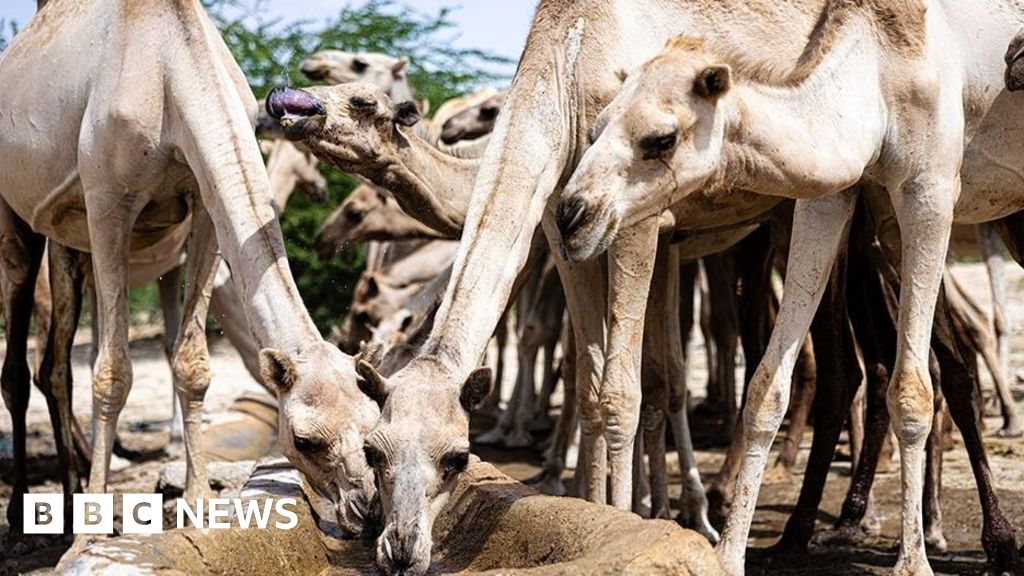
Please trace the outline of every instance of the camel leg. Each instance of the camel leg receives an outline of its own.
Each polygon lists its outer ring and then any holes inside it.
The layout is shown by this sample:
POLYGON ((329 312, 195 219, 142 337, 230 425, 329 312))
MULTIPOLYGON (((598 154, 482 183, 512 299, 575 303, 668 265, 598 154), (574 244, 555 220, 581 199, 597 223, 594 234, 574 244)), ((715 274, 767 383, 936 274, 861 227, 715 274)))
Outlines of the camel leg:
MULTIPOLYGON (((777 304, 771 282, 776 236, 783 236, 788 245, 790 222, 785 222, 784 230, 775 224, 763 226, 746 238, 736 249, 737 266, 744 288, 738 298, 740 337, 746 363, 744 378, 744 396, 741 406, 745 405, 747 388, 764 354, 777 310, 777 304)), ((739 418, 733 431, 726 457, 719 472, 714 478, 707 493, 712 521, 717 526, 723 526, 733 499, 733 492, 743 453, 743 419, 739 418)))
POLYGON ((975 227, 981 251, 985 262, 990 284, 993 324, 1000 369, 1004 378, 1011 378, 1010 359, 1010 334, 1012 334, 1012 318, 1007 314, 1006 285, 1002 245, 994 225, 983 223, 975 227))
POLYGON ((187 465, 184 498, 189 502, 208 497, 209 491, 206 467, 206 459, 202 442, 202 411, 204 398, 211 380, 206 332, 207 313, 214 280, 221 260, 218 253, 214 225, 202 202, 197 200, 194 204, 191 234, 188 245, 188 257, 182 329, 177 340, 172 365, 175 391, 182 410, 187 465))
POLYGON ((933 418, 933 425, 926 444, 926 469, 924 487, 924 501, 923 516, 925 543, 928 549, 943 554, 947 548, 947 542, 943 532, 943 526, 941 505, 943 448, 942 431, 943 431, 944 405, 941 390, 936 390, 935 399, 935 410, 933 418))
POLYGON ((971 365, 976 361, 973 355, 963 353, 962 335, 951 329, 953 317, 945 300, 940 298, 937 323, 948 336, 933 339, 933 348, 940 365, 942 377, 941 382, 943 393, 947 399, 950 415, 961 433, 965 447, 968 452, 979 495, 983 517, 982 535, 981 539, 991 573, 1004 574, 1020 574, 1021 566, 1016 546, 1014 529, 1002 512, 978 423, 980 412, 980 400, 972 374, 971 365))
POLYGON ((523 448, 531 445, 530 426, 530 421, 536 402, 535 375, 538 355, 540 347, 537 341, 537 335, 531 332, 522 336, 520 340, 519 369, 519 381, 516 388, 518 396, 514 408, 510 406, 508 413, 512 415, 509 421, 510 433, 505 439, 504 445, 509 448, 523 448))
POLYGON ((641 411, 642 444, 646 449, 650 470, 651 505, 650 518, 669 518, 671 513, 668 492, 668 478, 666 462, 666 420, 669 409, 669 355, 673 352, 668 341, 674 328, 678 333, 678 327, 671 317, 678 318, 678 314, 673 311, 673 303, 678 306, 678 253, 672 249, 668 238, 662 238, 658 244, 651 283, 646 305, 646 317, 642 348, 641 384, 642 388, 641 411))
POLYGON ((571 322, 564 327, 563 344, 564 356, 561 363, 561 371, 564 395, 562 411, 556 424, 552 442, 545 455, 543 471, 529 483, 541 492, 550 495, 564 495, 566 490, 561 478, 566 465, 566 456, 578 424, 576 414, 576 383, 574 367, 575 355, 575 343, 571 322))
MULTIPOLYGON (((815 428, 811 449, 799 498, 775 550, 779 552, 800 554, 806 551, 806 546, 812 535, 817 513, 832 460, 854 393, 862 380, 846 308, 846 261, 845 250, 840 250, 841 254, 836 263, 821 303, 811 325, 816 352, 817 380, 831 385, 818 387, 814 396, 815 428)), ((790 260, 791 274, 794 262, 790 260)))
POLYGON ((2 287, 6 340, 6 350, 0 380, 3 398, 12 420, 14 470, 11 495, 7 512, 7 520, 13 534, 20 534, 23 529, 23 495, 28 492, 26 473, 27 458, 26 447, 26 416, 31 388, 30 372, 27 357, 27 343, 33 306, 34 287, 45 245, 45 238, 33 233, 27 224, 16 215, 5 202, 0 201, 0 248, 4 256, 0 261, 2 268, 2 287))
POLYGON ((735 497, 722 539, 716 549, 727 574, 743 574, 747 540, 769 451, 785 413, 790 393, 791 379, 800 347, 823 294, 839 247, 844 238, 854 204, 852 193, 848 192, 824 198, 797 201, 794 216, 793 234, 784 294, 778 319, 764 356, 749 386, 743 418, 745 452, 736 483, 735 497))
POLYGON ((501 390, 506 369, 505 352, 508 340, 509 330, 510 314, 507 310, 499 320, 494 335, 497 351, 494 374, 494 384, 478 410, 480 414, 498 415, 500 411, 501 390))
POLYGON ((896 217, 903 235, 901 278, 909 279, 901 286, 900 295, 896 363, 887 395, 887 403, 894 431, 899 441, 903 506, 900 551, 894 572, 896 576, 932 574, 925 552, 922 519, 923 476, 925 460, 925 444, 932 426, 933 412, 933 392, 928 369, 928 362, 934 312, 944 270, 953 208, 958 183, 937 178, 931 181, 922 178, 908 183, 899 191, 892 191, 896 217))
MULTIPOLYGON (((573 332, 574 366, 576 380, 575 391, 581 436, 579 457, 576 468, 577 495, 592 502, 607 503, 607 452, 599 393, 601 389, 601 378, 605 370, 604 339, 604 323, 607 298, 607 278, 602 259, 574 264, 557 257, 555 261, 565 291, 566 303, 573 332)), ((542 221, 551 252, 558 254, 560 234, 551 218, 546 218, 542 221)), ((632 463, 630 458, 625 472, 630 473, 632 463)), ((626 507, 632 494, 626 491, 626 507)))
POLYGON ((650 218, 621 233, 608 249, 609 275, 609 302, 613 304, 608 311, 608 336, 603 384, 600 391, 600 407, 603 418, 610 477, 610 504, 621 509, 630 509, 634 436, 639 422, 641 398, 641 385, 639 379, 641 368, 643 332, 646 306, 654 265, 651 255, 657 253, 658 235, 658 218, 650 218))
POLYGON ((718 352, 716 348, 717 342, 712 328, 713 320, 713 308, 714 304, 710 296, 710 280, 707 265, 707 259, 702 259, 698 268, 697 285, 700 296, 698 321, 705 347, 705 355, 707 379, 706 384, 706 399, 699 409, 714 414, 722 413, 725 409, 725 392, 718 378, 718 352))
POLYGON ((817 366, 813 350, 812 340, 809 335, 803 342, 797 364, 794 391, 791 403, 788 429, 778 456, 772 468, 766 473, 765 482, 793 483, 793 471, 815 396, 817 366))
MULTIPOLYGON (((181 324, 180 279, 181 271, 179 266, 161 276, 157 280, 164 327, 164 342, 165 354, 169 363, 172 362, 173 347, 177 339, 179 328, 181 324)), ((182 418, 179 406, 176 399, 172 399, 172 419, 170 425, 170 443, 171 447, 179 445, 183 438, 182 423, 182 418)))
POLYGON ((61 462, 63 488, 65 496, 65 521, 71 522, 72 502, 71 494, 81 490, 81 486, 73 436, 74 419, 71 400, 72 384, 71 352, 82 306, 82 291, 84 276, 83 258, 88 257, 52 241, 48 245, 50 291, 53 297, 48 342, 38 375, 40 388, 46 397, 57 443, 58 456, 61 462))
POLYGON ((259 348, 248 324, 237 288, 231 279, 230 272, 226 264, 222 262, 217 271, 209 305, 210 311, 217 320, 224 334, 238 352, 248 372, 269 393, 272 398, 277 399, 276 391, 268 384, 262 381, 259 364, 259 348))
POLYGON ((719 401, 724 410, 725 420, 721 436, 724 443, 728 440, 738 418, 738 409, 736 401, 736 388, 735 371, 738 325, 738 315, 736 303, 736 288, 735 267, 730 253, 710 255, 703 259, 709 290, 710 311, 709 330, 714 343, 714 365, 708 365, 709 372, 714 371, 715 376, 713 380, 719 390, 719 401))

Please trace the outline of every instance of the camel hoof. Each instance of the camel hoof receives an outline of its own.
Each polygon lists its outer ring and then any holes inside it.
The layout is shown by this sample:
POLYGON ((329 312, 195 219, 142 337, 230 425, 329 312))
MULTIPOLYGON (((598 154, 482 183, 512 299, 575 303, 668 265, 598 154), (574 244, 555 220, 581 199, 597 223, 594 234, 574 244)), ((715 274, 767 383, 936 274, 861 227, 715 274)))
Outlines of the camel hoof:
POLYGON ((948 548, 948 544, 940 528, 929 531, 925 536, 925 542, 926 550, 931 553, 937 553, 941 554, 946 552, 948 548))
POLYGON ((899 559, 893 572, 893 576, 935 576, 925 556, 907 559, 903 558, 899 559))
POLYGON ((489 446, 501 446, 505 445, 506 438, 504 432, 501 428, 496 426, 490 430, 479 435, 474 440, 474 442, 480 445, 489 446))
POLYGON ((868 536, 867 531, 860 525, 844 524, 834 529, 817 533, 813 539, 816 545, 831 546, 854 546, 859 544, 865 540, 868 536))
POLYGON ((554 422, 547 412, 537 412, 531 419, 529 428, 531 433, 538 433, 538 434, 550 432, 554 429, 554 422))
POLYGON ((787 563, 799 560, 808 557, 808 550, 806 545, 790 543, 784 536, 775 544, 765 550, 765 555, 770 558, 778 560, 782 560, 787 563))
POLYGON ((731 498, 729 498, 719 490, 713 488, 706 493, 708 504, 708 515, 710 519, 710 523, 716 528, 720 530, 725 524, 731 504, 731 498))
POLYGON ((1024 436, 1024 428, 1019 424, 1013 423, 1015 424, 1006 424, 999 430, 993 436, 1000 438, 1019 438, 1024 436))
POLYGON ((685 513, 681 511, 675 518, 676 523, 685 528, 696 531, 708 540, 711 545, 717 545, 720 540, 720 534, 711 524, 706 518, 698 518, 685 513))
POLYGON ((792 484, 794 480, 792 472, 789 468, 783 465, 776 464, 765 473, 763 479, 763 484, 769 485, 776 484, 792 484))

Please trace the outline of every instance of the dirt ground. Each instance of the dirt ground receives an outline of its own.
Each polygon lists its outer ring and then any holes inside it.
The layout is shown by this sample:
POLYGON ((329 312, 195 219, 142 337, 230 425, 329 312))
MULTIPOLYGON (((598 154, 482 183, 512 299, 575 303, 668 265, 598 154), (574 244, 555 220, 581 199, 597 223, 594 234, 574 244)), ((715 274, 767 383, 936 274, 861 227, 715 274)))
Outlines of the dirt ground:
MULTIPOLYGON (((805 435, 793 484, 766 484, 762 489, 751 535, 748 574, 789 574, 812 575, 853 574, 889 574, 894 563, 899 524, 899 475, 896 467, 880 474, 875 485, 876 506, 883 519, 881 535, 852 548, 814 542, 809 557, 790 559, 768 557, 762 550, 777 540, 797 496, 812 435, 805 435)), ((161 453, 169 438, 166 425, 171 416, 171 380, 160 340, 145 336, 131 343, 135 383, 118 427, 126 447, 148 455, 142 462, 115 461, 110 489, 117 492, 154 492, 161 469, 173 458, 161 453)), ((943 482, 944 530, 950 547, 946 553, 931 555, 932 565, 937 574, 978 573, 985 559, 980 545, 981 519, 977 495, 968 460, 956 434, 956 446, 946 454, 943 482)), ((65 543, 41 538, 15 544, 7 538, 6 508, 11 489, 11 421, 6 411, 0 411, 0 576, 44 570, 57 562, 65 543)), ((988 436, 986 444, 1004 512, 1014 526, 1024 529, 1024 440, 1008 440, 988 436)), ((50 434, 47 409, 41 394, 34 390, 29 410, 29 473, 32 492, 59 492, 55 451, 50 434)), ((261 389, 249 376, 233 348, 224 340, 212 340, 213 383, 206 399, 210 416, 223 412, 240 393, 261 393, 261 389)), ((1011 344, 1011 363, 1016 369, 1024 366, 1024 272, 1008 266, 1009 318, 1016 319, 1011 344)), ((849 480, 849 462, 840 456, 834 462, 818 517, 818 534, 825 534, 838 515, 849 480)), ((692 422, 701 473, 706 482, 716 473, 724 457, 724 448, 712 445, 718 423, 695 417, 692 422)), ((513 477, 525 479, 540 471, 541 451, 504 451, 482 448, 477 453, 513 477)), ((87 336, 83 336, 75 350, 75 414, 84 423, 91 415, 87 336)), ((969 263, 955 268, 958 276, 977 299, 987 305, 989 292, 983 267, 969 263)), ((690 381, 694 386, 694 403, 701 399, 706 376, 699 334, 695 334, 690 381)), ((986 419, 989 432, 998 428, 998 419, 986 419)), ((1019 400, 1024 394, 1024 387, 1013 382, 1019 400)), ((673 478, 673 488, 677 494, 679 477, 673 478)))

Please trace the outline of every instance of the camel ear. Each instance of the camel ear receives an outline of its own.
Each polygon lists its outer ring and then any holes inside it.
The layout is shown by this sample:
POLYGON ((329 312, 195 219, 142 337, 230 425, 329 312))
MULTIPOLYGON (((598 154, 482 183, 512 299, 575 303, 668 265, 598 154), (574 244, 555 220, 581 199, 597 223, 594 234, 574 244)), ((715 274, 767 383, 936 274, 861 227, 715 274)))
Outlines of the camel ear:
POLYGON ((414 101, 407 101, 396 104, 394 110, 393 117, 394 123, 404 126, 409 127, 413 126, 419 122, 421 118, 421 114, 417 105, 414 101))
POLYGON ((355 357, 357 366, 361 362, 367 362, 371 367, 378 368, 384 356, 384 344, 378 341, 368 342, 370 343, 363 342, 360 351, 355 357))
POLYGON ((716 100, 727 92, 731 88, 732 82, 731 70, 729 66, 725 65, 714 65, 706 68, 699 73, 695 80, 694 90, 698 95, 712 100, 716 100))
POLYGON ((387 382, 367 360, 358 360, 356 364, 356 372, 359 377, 357 383, 361 391, 382 408, 387 398, 389 391, 387 382))
POLYGON ((403 58, 397 62, 392 66, 392 72, 393 76, 398 77, 405 71, 409 63, 407 59, 403 58))
POLYGON ((482 367, 473 371, 462 387, 460 394, 460 402, 462 406, 467 412, 471 412, 479 406, 490 391, 492 378, 490 369, 486 367, 482 367))
POLYGON ((293 361, 284 353, 278 350, 268 348, 262 350, 259 355, 260 370, 263 381, 271 385, 280 393, 288 392, 295 383, 297 375, 293 361))

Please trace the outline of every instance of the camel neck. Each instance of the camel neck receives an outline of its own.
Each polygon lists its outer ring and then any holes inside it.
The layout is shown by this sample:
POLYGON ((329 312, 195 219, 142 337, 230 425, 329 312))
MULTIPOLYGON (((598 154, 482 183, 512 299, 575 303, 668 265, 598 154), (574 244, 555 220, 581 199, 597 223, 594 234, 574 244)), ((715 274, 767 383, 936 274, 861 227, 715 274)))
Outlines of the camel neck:
POLYGON ((852 24, 817 67, 793 84, 772 84, 739 78, 734 89, 721 102, 726 119, 722 169, 724 181, 729 187, 751 190, 763 194, 797 198, 816 197, 841 191, 862 179, 864 168, 874 162, 884 137, 886 114, 878 79, 881 58, 873 43, 874 36, 852 24))
POLYGON ((387 163, 378 178, 378 184, 392 191, 400 206, 407 212, 439 232, 453 238, 458 238, 463 228, 471 194, 479 166, 479 160, 459 158, 438 149, 410 130, 403 130, 402 135, 407 142, 401 144, 393 162, 387 163))
POLYGON ((167 73, 169 96, 181 121, 175 132, 177 144, 198 182, 202 201, 214 222, 218 243, 239 290, 248 323, 260 347, 272 347, 291 354, 301 351, 321 338, 302 302, 289 268, 282 235, 271 201, 269 182, 246 109, 246 98, 253 100, 243 77, 230 69, 235 63, 221 58, 212 49, 221 38, 209 38, 204 42, 194 42, 185 45, 167 73), (210 117, 217 117, 220 121, 210 122, 210 117))

